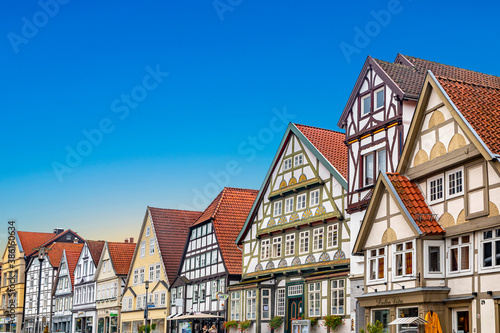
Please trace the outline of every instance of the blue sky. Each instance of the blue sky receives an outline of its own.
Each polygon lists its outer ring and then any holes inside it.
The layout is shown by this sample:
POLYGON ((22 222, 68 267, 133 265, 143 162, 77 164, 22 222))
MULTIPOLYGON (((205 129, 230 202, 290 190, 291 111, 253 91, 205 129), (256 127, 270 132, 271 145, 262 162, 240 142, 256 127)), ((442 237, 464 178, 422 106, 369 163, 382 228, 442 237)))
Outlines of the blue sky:
POLYGON ((469 3, 407 0, 373 2, 217 0, 201 1, 106 1, 48 0, 25 2, 5 0, 0 15, 0 81, 2 120, 0 127, 2 160, 0 164, 0 224, 0 244, 5 244, 8 219, 15 219, 19 230, 50 231, 56 227, 72 228, 88 239, 120 240, 130 236, 137 237, 146 207, 203 209, 223 186, 259 188, 288 121, 334 129, 367 54, 390 62, 400 53, 500 76, 498 57, 499 26, 497 22, 498 2, 473 6, 469 3))

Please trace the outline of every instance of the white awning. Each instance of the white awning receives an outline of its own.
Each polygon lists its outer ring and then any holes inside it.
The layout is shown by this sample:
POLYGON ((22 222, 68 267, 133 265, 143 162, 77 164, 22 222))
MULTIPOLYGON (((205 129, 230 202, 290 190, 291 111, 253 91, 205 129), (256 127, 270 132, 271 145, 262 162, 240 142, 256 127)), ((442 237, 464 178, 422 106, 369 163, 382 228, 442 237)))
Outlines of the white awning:
POLYGON ((422 318, 418 317, 401 317, 403 318, 398 318, 388 324, 389 325, 412 324, 421 325, 428 323, 427 321, 422 318))

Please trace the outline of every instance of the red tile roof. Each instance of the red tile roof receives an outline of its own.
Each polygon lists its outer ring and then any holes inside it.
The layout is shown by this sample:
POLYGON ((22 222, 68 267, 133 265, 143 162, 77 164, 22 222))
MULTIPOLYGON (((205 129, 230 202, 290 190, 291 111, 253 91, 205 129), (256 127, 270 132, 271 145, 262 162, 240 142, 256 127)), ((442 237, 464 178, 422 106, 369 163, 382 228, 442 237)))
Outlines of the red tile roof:
POLYGON ((344 142, 345 138, 345 134, 340 132, 299 124, 294 124, 300 131, 318 150, 333 166, 345 179, 347 179, 348 159, 347 148, 344 142))
POLYGON ((29 232, 24 231, 17 231, 22 248, 26 256, 33 252, 35 248, 39 248, 38 247, 54 237, 54 233, 29 232))
POLYGON ((164 264, 168 281, 171 285, 177 276, 178 270, 183 253, 184 247, 190 227, 200 216, 201 212, 181 210, 167 209, 148 207, 151 218, 151 222, 153 226, 164 264))
POLYGON ((63 251, 64 250, 68 251, 72 251, 80 253, 83 247, 83 243, 77 243, 79 244, 60 242, 54 242, 48 246, 48 247, 47 256, 51 264, 54 268, 58 268, 59 266, 63 251))
POLYGON ((107 242, 110 257, 111 257, 112 264, 114 268, 117 275, 127 275, 129 270, 133 255, 136 247, 136 243, 107 242))
POLYGON ((96 241, 91 240, 87 240, 86 242, 88 246, 90 252, 95 266, 97 267, 98 264, 101 256, 102 251, 104 247, 105 241, 100 240, 96 241))
POLYGON ((445 234, 444 230, 436 220, 417 185, 413 183, 407 178, 397 173, 387 173, 387 176, 391 182, 404 205, 417 225, 424 234, 445 234))
MULTIPOLYGON (((51 244, 63 238, 66 234, 70 233, 74 235, 83 242, 84 240, 83 238, 79 236, 74 232, 70 229, 68 229, 58 234, 52 233, 51 232, 52 237, 41 244, 37 247, 46 247, 51 244)), ((28 251, 26 252, 27 256, 35 255, 34 254, 38 251, 32 250, 34 251, 28 251)), ((72 242, 73 240, 73 236, 71 240, 72 242)))
MULTIPOLYGON (((71 284, 72 288, 74 288, 74 273, 78 260, 80 256, 81 250, 79 251, 70 251, 64 250, 64 251, 66 255, 68 270, 70 274, 71 284)), ((83 243, 82 246, 83 248, 83 243)))
POLYGON ((214 228, 224 262, 229 273, 240 275, 242 267, 242 252, 235 243, 236 239, 246 220, 258 193, 258 190, 235 188, 225 187, 213 201, 194 224, 197 225, 205 222, 211 219, 213 222, 214 228))
POLYGON ((494 154, 500 154, 500 87, 494 85, 490 86, 479 85, 461 81, 454 80, 442 77, 437 77, 437 79, 457 108, 488 147, 494 154))

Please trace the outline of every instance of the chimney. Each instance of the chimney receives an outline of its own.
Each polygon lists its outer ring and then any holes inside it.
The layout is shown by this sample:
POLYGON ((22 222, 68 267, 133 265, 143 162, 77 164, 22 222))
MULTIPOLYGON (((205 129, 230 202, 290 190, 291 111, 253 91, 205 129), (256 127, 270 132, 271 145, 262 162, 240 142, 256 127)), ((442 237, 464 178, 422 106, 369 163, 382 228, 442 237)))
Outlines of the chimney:
POLYGON ((57 235, 61 234, 64 230, 63 228, 54 228, 53 231, 53 233, 57 235))
POLYGON ((124 241, 124 243, 128 243, 128 239, 126 238, 124 241))
POLYGON ((130 243, 134 243, 134 238, 132 237, 130 237, 130 241, 129 239, 130 243))
POLYGON ((73 240, 74 245, 75 244, 78 244, 78 239, 76 236, 73 240))

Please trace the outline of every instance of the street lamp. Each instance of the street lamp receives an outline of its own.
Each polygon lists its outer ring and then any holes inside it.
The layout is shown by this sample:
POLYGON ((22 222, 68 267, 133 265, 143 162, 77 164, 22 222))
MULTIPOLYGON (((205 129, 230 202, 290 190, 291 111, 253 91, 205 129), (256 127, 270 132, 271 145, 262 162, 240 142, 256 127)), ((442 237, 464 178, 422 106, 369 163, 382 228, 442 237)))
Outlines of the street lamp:
POLYGON ((145 282, 146 296, 144 314, 144 324, 145 328, 144 329, 144 333, 147 333, 148 312, 148 294, 149 284, 149 280, 146 280, 145 282))
POLYGON ((38 250, 39 270, 39 278, 38 289, 37 308, 37 312, 35 326, 35 333, 38 333, 39 327, 39 321, 40 305, 41 291, 42 271, 43 262, 45 258, 45 248, 41 246, 38 250))

